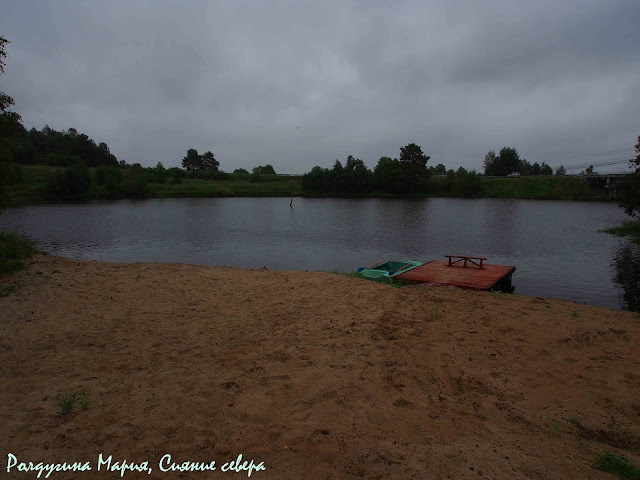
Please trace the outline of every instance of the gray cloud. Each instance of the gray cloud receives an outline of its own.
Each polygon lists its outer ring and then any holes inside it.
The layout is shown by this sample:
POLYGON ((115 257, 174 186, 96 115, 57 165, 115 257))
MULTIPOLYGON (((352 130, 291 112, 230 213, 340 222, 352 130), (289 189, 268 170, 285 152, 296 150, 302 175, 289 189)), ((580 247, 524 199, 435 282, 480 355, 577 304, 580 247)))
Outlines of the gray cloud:
POLYGON ((2 89, 13 97, 27 127, 76 128, 98 141, 105 141, 119 158, 149 166, 161 161, 167 166, 178 165, 189 147, 213 151, 226 171, 271 162, 278 172, 303 173, 315 165, 329 166, 352 153, 373 167, 380 156, 397 156, 401 145, 418 142, 435 163, 480 169, 486 151, 514 145, 527 160, 558 164, 631 156, 639 129, 640 35, 634 22, 640 13, 638 1, 436 2, 171 2, 156 1, 52 2, 27 0, 5 4, 0 34, 12 41, 2 89), (585 155, 612 150, 620 153, 591 157, 585 155))

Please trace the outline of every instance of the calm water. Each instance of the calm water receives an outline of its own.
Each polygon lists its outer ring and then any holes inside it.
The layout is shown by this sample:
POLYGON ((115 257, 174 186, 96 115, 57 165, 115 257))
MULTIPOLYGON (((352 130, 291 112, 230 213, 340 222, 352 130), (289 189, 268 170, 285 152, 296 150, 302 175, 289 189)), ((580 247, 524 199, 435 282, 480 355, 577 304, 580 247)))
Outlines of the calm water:
POLYGON ((347 272, 379 260, 392 259, 413 259, 423 261, 443 259, 445 254, 465 254, 487 256, 489 263, 517 265, 513 282, 519 294, 567 298, 578 302, 622 308, 640 294, 640 249, 628 241, 597 231, 624 221, 626 217, 615 204, 493 199, 421 199, 411 200, 367 199, 295 199, 290 209, 288 198, 224 198, 220 199, 173 199, 105 202, 76 205, 43 205, 7 209, 0 217, 0 229, 28 235, 48 252, 72 258, 123 261, 175 262, 256 268, 339 271, 347 272))

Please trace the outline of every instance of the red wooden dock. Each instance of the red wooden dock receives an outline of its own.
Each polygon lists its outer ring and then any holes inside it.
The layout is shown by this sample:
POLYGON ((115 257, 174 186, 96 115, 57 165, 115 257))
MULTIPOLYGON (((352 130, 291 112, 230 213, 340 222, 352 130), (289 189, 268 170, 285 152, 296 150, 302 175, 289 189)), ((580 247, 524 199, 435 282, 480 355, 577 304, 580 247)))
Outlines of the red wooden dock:
POLYGON ((460 263, 451 265, 446 261, 439 261, 435 260, 415 268, 395 277, 396 280, 412 283, 426 283, 450 285, 476 290, 488 290, 492 289, 504 291, 511 289, 511 275, 516 270, 516 266, 509 266, 485 264, 480 268, 474 265, 464 266, 460 263))

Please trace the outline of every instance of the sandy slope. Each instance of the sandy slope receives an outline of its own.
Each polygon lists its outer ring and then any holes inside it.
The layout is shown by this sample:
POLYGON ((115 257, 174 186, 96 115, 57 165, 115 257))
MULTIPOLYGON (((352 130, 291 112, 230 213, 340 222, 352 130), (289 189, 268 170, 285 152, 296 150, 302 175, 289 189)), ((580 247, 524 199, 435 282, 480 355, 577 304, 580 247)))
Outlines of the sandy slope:
MULTIPOLYGON (((285 479, 362 478, 615 478, 589 467, 595 455, 611 449, 640 466, 640 320, 637 314, 575 304, 567 301, 439 288, 409 287, 399 289, 329 273, 254 271, 181 265, 83 262, 39 255, 29 269, 3 282, 19 281, 20 289, 0 301, 0 478, 37 478, 35 473, 6 472, 9 452, 23 462, 90 462, 91 472, 56 474, 50 478, 120 478, 120 472, 96 471, 98 454, 113 455, 113 461, 148 461, 153 472, 144 478, 175 478, 179 474, 160 471, 158 461, 168 452, 176 461, 216 462, 217 471, 184 473, 181 478, 247 478, 247 472, 222 473, 218 467, 242 454, 245 459, 263 463, 267 470, 252 473, 251 478, 285 479), (77 403, 71 413, 63 416, 57 400, 82 386, 89 394, 88 410, 77 403)), ((125 478, 143 478, 143 474, 127 472, 125 478)))

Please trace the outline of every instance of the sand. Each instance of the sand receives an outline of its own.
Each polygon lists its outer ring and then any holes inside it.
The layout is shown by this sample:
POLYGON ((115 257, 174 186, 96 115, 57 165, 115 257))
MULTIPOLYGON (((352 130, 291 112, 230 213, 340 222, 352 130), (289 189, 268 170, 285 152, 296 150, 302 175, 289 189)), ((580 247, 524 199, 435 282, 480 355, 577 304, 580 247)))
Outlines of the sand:
POLYGON ((97 471, 99 455, 112 456, 111 469, 122 468, 122 462, 147 463, 151 474, 125 471, 124 478, 248 478, 248 471, 221 471, 240 455, 265 469, 252 472, 251 479, 515 478, 582 479, 615 477, 591 468, 595 456, 611 450, 640 467, 640 319, 638 314, 576 304, 568 301, 462 290, 451 287, 393 287, 330 273, 277 271, 160 264, 124 264, 80 261, 37 255, 28 269, 2 281, 3 286, 17 281, 18 288, 0 301, 0 478, 37 478, 37 472, 19 473, 17 464, 7 472, 13 454, 19 463, 87 463, 91 471, 55 473, 49 478, 120 478, 121 471, 97 471), (214 472, 162 472, 160 466, 168 467, 166 453, 178 464, 216 461, 214 472), (66 415, 58 402, 78 391, 83 392, 66 415))

